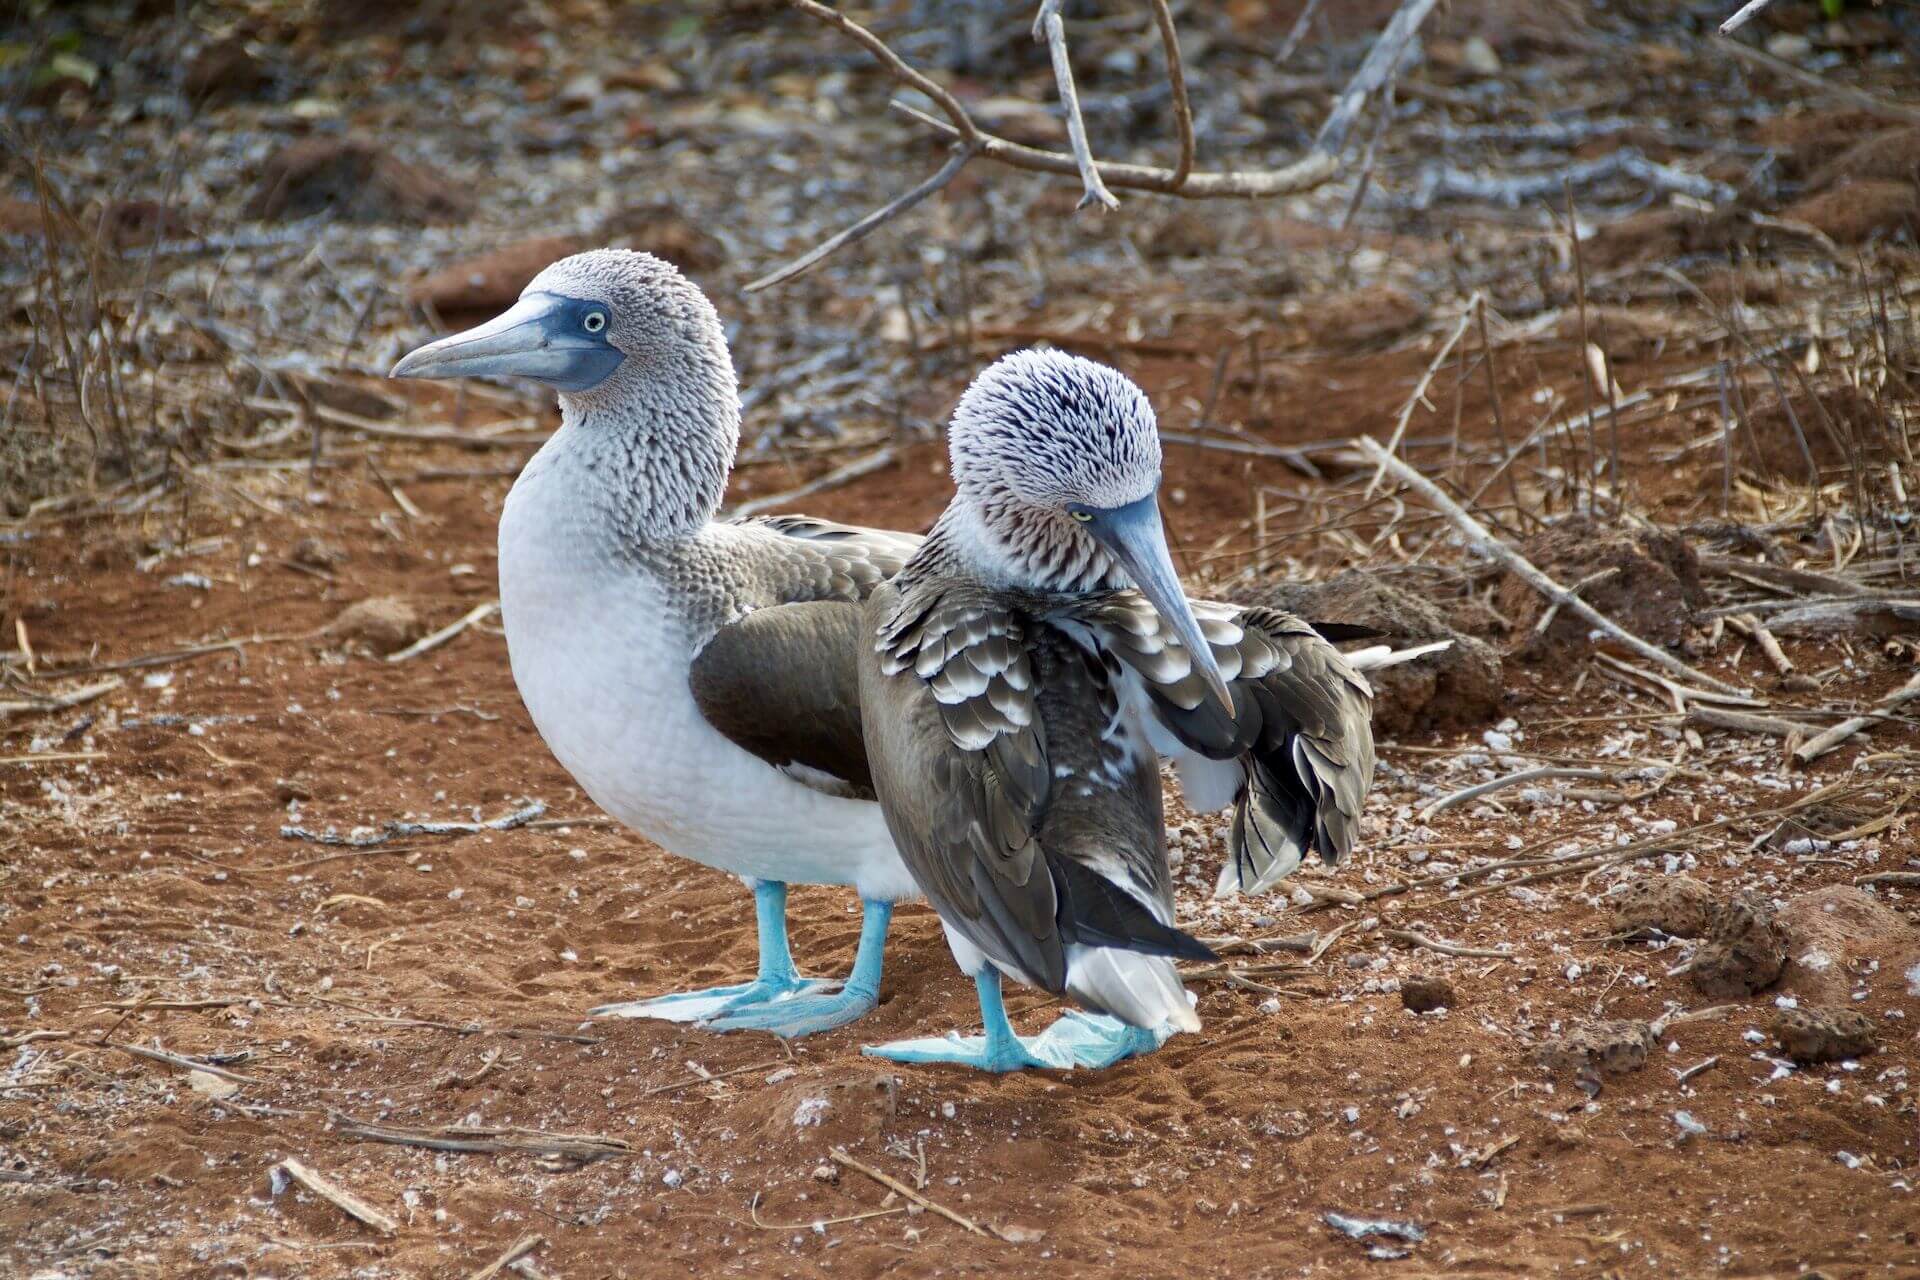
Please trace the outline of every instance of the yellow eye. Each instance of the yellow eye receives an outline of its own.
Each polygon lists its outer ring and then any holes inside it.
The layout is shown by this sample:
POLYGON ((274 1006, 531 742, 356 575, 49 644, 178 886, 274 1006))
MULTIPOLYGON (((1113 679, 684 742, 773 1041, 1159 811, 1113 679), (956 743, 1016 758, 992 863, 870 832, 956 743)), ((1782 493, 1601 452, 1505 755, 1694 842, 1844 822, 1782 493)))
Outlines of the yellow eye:
POLYGON ((1081 510, 1073 510, 1069 512, 1075 520, 1083 523, 1090 522, 1093 518, 1092 512, 1081 510))

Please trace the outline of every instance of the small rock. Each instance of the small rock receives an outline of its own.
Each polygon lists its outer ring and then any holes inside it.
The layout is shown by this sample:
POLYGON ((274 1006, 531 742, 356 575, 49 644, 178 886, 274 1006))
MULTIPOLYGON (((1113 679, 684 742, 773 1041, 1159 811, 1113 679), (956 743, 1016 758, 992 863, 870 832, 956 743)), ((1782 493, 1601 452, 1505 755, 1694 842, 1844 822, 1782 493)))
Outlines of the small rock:
POLYGON ((398 651, 426 634, 425 624, 411 604, 400 597, 372 597, 349 606, 328 627, 326 633, 349 642, 357 642, 381 656, 398 651))
POLYGON ((1773 911, 1760 898, 1742 893, 1720 909, 1703 944, 1686 967, 1695 986, 1704 994, 1720 996, 1747 996, 1767 988, 1779 979, 1787 961, 1788 945, 1784 928, 1776 921, 1773 911))
POLYGON ((825 1162, 814 1167, 811 1175, 814 1180, 825 1183, 837 1182, 839 1175, 837 1166, 825 1162))
POLYGON ((1608 1020, 1588 1023, 1573 1028, 1561 1036, 1542 1043, 1535 1052, 1539 1064, 1547 1070, 1579 1072, 1582 1068, 1595 1068, 1610 1074, 1622 1074, 1641 1069, 1655 1044, 1655 1038, 1649 1024, 1636 1020, 1608 1020))
POLYGON ((317 537, 308 537, 301 540, 293 549, 290 558, 295 563, 310 568, 326 570, 334 568, 348 559, 348 552, 317 537))
POLYGON ((1780 32, 1769 36, 1765 43, 1765 50, 1775 57, 1788 61, 1797 61, 1808 57, 1813 51, 1812 42, 1806 37, 1797 33, 1780 32))
POLYGON ((234 1082, 206 1071, 196 1069, 188 1072, 187 1080, 192 1092, 217 1100, 228 1098, 239 1091, 239 1086, 234 1082))
POLYGON ((1711 890, 1699 881, 1677 875, 1655 877, 1633 881, 1607 899, 1612 911, 1611 932, 1637 936, 1656 932, 1679 938, 1696 938, 1708 933, 1718 906, 1711 890))
POLYGON ((1800 1063, 1822 1063, 1862 1057, 1874 1052, 1876 1042, 1876 1027, 1872 1019, 1853 1009, 1785 1008, 1778 1012, 1773 1023, 1773 1033, 1787 1056, 1800 1063))
POLYGON ((1464 67, 1478 75, 1486 77, 1498 76, 1504 67, 1496 51, 1484 37, 1476 35, 1470 37, 1464 42, 1461 52, 1461 62, 1464 67))
POLYGON ((1415 1013, 1423 1013, 1439 1008, 1455 1008, 1457 998, 1455 990, 1449 981, 1442 977, 1425 975, 1414 975, 1402 980, 1400 994, 1403 1007, 1415 1013))
POLYGON ((1044 1239, 1048 1233, 1045 1229, 1018 1223, 1008 1223, 998 1229, 998 1233, 1003 1240, 1009 1243, 1020 1244, 1036 1243, 1044 1239))

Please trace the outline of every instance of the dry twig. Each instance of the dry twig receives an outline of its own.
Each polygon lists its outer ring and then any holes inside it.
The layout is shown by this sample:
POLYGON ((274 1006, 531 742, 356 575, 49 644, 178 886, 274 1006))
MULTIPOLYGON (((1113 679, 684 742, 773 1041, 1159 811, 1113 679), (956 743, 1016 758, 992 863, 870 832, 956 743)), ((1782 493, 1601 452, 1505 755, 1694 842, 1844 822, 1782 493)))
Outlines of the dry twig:
POLYGON ((546 1244, 545 1237, 536 1233, 531 1233, 522 1237, 492 1262, 471 1274, 468 1280, 491 1280, 519 1260, 528 1256, 546 1244))
POLYGON ((1745 698, 1748 693, 1698 671, 1676 657, 1630 633, 1545 574, 1497 538, 1421 473, 1392 455, 1371 437, 1361 436, 1354 442, 1363 454, 1395 475, 1449 519, 1471 540, 1477 550, 1501 563, 1549 601, 1557 601, 1612 638, 1644 657, 1720 694, 1745 698))
POLYGON ((335 1113, 331 1116, 337 1130, 345 1136, 386 1143, 446 1151, 474 1153, 514 1152, 561 1157, 585 1163, 600 1159, 632 1154, 632 1146, 623 1140, 594 1134, 553 1133, 514 1127, 449 1126, 427 1129, 378 1124, 335 1113))
POLYGON ((876 1168, 853 1158, 840 1146, 829 1150, 829 1158, 838 1165, 855 1170, 894 1192, 972 1233, 984 1236, 990 1233, 971 1220, 927 1197, 904 1182, 876 1168))
POLYGON ((1892 715, 1899 706, 1920 696, 1920 674, 1916 674, 1903 685, 1883 698, 1874 712, 1849 718, 1811 738, 1794 749, 1792 753, 1795 760, 1804 765, 1842 745, 1849 737, 1892 715))
POLYGON ((1083 195, 1077 207, 1095 204, 1109 210, 1118 208, 1119 203, 1102 181, 1092 154, 1074 83, 1065 37, 1064 22, 1058 11, 1062 0, 1042 0, 1033 28, 1033 39, 1047 45, 1063 110, 1065 114, 1070 146, 1083 183, 1083 195))
POLYGON ((276 1191, 282 1187, 281 1178, 291 1180, 332 1204, 346 1214, 383 1235, 390 1237, 398 1233, 400 1225, 398 1221, 298 1160, 288 1156, 273 1167, 276 1191))

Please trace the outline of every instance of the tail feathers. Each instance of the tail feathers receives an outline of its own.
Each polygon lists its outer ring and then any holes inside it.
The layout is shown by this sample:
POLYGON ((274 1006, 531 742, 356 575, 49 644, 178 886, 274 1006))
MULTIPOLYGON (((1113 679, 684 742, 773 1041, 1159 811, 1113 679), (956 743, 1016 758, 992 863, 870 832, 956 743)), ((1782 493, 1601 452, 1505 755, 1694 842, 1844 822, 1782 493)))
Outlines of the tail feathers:
POLYGON ((1114 948, 1146 955, 1201 960, 1216 959, 1214 952, 1187 933, 1159 919, 1145 903, 1094 870, 1065 857, 1050 860, 1058 893, 1057 918, 1062 938, 1071 946, 1076 943, 1103 948, 1114 948))
POLYGON ((1169 1025, 1179 1031, 1198 1032, 1201 1024, 1190 996, 1185 992, 1171 959, 1107 947, 1068 944, 1066 991, 1082 1005, 1136 1027, 1153 1028, 1169 1025))
POLYGON ((1248 765, 1246 781, 1236 802, 1230 834, 1229 856, 1221 869, 1214 896, 1227 898, 1237 892, 1264 892, 1292 873, 1299 865, 1315 833, 1317 805, 1297 777, 1275 772, 1256 760, 1248 765))
POLYGON ((1397 651, 1387 644, 1377 644, 1343 654, 1349 665, 1361 672, 1375 671, 1409 662, 1436 652, 1441 652, 1451 648, 1452 640, 1440 640, 1397 651))

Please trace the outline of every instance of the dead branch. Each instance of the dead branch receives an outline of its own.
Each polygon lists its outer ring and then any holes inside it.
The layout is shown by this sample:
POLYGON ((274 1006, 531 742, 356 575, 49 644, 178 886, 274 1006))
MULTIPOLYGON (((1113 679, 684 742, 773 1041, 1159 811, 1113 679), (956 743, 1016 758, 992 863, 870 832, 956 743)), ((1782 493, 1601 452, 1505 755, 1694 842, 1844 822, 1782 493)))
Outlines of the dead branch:
POLYGON ((386 656, 385 661, 389 663, 402 662, 442 646, 475 624, 489 617, 499 609, 499 601, 489 601, 477 606, 455 621, 397 652, 386 656))
POLYGON ((1723 36, 1729 35, 1743 26, 1768 5, 1772 0, 1749 0, 1718 26, 1718 33, 1723 36))
POLYGON ((263 1083, 256 1078, 230 1071, 218 1065, 170 1053, 163 1050, 103 1040, 98 1047, 110 1048, 127 1054, 192 1072, 199 1071, 232 1083, 246 1085, 263 1083))
POLYGON ((1074 82, 1065 37, 1064 22, 1058 11, 1062 0, 1042 0, 1032 33, 1035 40, 1047 45, 1066 122, 1070 145, 1083 185, 1083 195, 1077 207, 1096 204, 1106 209, 1117 209, 1119 202, 1102 182, 1092 154, 1074 82))
POLYGON ((1354 442, 1363 454, 1393 473, 1435 508, 1443 513, 1471 540, 1477 549, 1508 568, 1549 601, 1556 601, 1610 637, 1644 657, 1711 690, 1734 697, 1747 697, 1748 693, 1698 671, 1676 657, 1630 633, 1540 571, 1517 552, 1505 545, 1421 473, 1392 455, 1371 437, 1361 436, 1354 442))
MULTIPOLYGON (((1393 431, 1385 447, 1389 455, 1397 451, 1415 407, 1424 401, 1427 390, 1437 372, 1466 331, 1477 311, 1485 303, 1482 294, 1476 291, 1469 300, 1456 325, 1426 368, 1398 414, 1393 431)), ((1386 468, 1383 463, 1376 470, 1365 491, 1364 497, 1372 498, 1385 474, 1386 468)))
POLYGON ((829 1156, 835 1163, 859 1172, 892 1191, 976 1235, 989 1235, 987 1231, 971 1220, 932 1200, 902 1181, 852 1157, 841 1147, 830 1148, 829 1156))
POLYGON ((1577 162, 1556 170, 1502 176, 1484 177, 1442 163, 1426 168, 1406 202, 1412 209, 1423 210, 1442 199, 1470 199, 1516 208, 1529 201, 1541 199, 1569 187, 1582 187, 1616 177, 1630 178, 1653 188, 1716 203, 1727 203, 1738 195, 1731 186, 1649 159, 1635 147, 1625 147, 1594 160, 1577 162))
POLYGON ((1181 158, 1174 169, 1092 160, 1065 56, 1064 28, 1052 3, 1043 3, 1035 25, 1036 36, 1047 37, 1068 118, 1071 154, 1024 146, 981 129, 954 95, 911 66, 870 30, 817 0, 787 0, 794 8, 836 29, 870 53, 897 82, 930 98, 947 118, 942 121, 899 101, 889 105, 958 144, 954 157, 926 182, 794 262, 746 286, 750 293, 792 278, 945 186, 976 155, 1017 169, 1080 176, 1090 199, 1114 208, 1111 188, 1134 189, 1193 198, 1261 198, 1297 194, 1321 187, 1340 173, 1340 159, 1353 126, 1369 98, 1382 89, 1399 68, 1406 49, 1439 0, 1404 0, 1337 99, 1305 157, 1277 170, 1193 172, 1191 110, 1171 18, 1163 0, 1155 0, 1181 141, 1181 158))
POLYGON ((1794 635, 1825 635, 1863 631, 1891 634, 1920 620, 1920 599, 1894 599, 1882 597, 1862 597, 1847 600, 1804 604, 1772 614, 1768 624, 1775 633, 1794 635))
POLYGON ((1196 156, 1196 144, 1193 118, 1177 34, 1168 0, 1153 0, 1155 21, 1161 37, 1168 78, 1172 92, 1176 129, 1179 142, 1179 155, 1174 171, 1173 189, 1178 192, 1192 171, 1196 156))
POLYGON ((1912 124, 1920 123, 1920 109, 1889 101, 1858 89, 1833 83, 1762 50, 1732 39, 1718 39, 1708 42, 1709 46, 1739 60, 1768 71, 1827 97, 1841 100, 1875 115, 1912 124))
POLYGON ((1792 753, 1795 760, 1804 765, 1842 745, 1849 737, 1893 714, 1896 708, 1906 702, 1920 697, 1920 674, 1916 674, 1903 685, 1882 699, 1874 712, 1849 718, 1802 743, 1792 753))
POLYGON ((324 845, 357 848, 377 847, 395 839, 415 836, 468 835, 488 831, 507 831, 523 826, 542 816, 546 810, 545 802, 536 801, 503 817, 483 822, 429 822, 423 823, 389 820, 378 834, 359 836, 342 836, 332 832, 316 833, 299 826, 284 826, 279 830, 282 838, 308 841, 324 845))
POLYGON ((1435 801, 1419 812, 1419 820, 1425 822, 1435 815, 1455 806, 1505 788, 1537 780, 1558 779, 1611 780, 1615 775, 1612 771, 1589 768, 1569 768, 1548 766, 1524 770, 1456 791, 1435 801))
POLYGON ((379 1142, 453 1152, 478 1153, 513 1152, 562 1157, 585 1163, 600 1159, 632 1154, 632 1146, 623 1140, 594 1134, 550 1133, 530 1129, 457 1126, 424 1129, 364 1122, 335 1112, 332 1117, 336 1129, 344 1136, 379 1142))
POLYGON ((288 1157, 276 1164, 272 1170, 276 1192, 284 1187, 283 1179, 296 1183, 333 1205, 344 1213, 383 1235, 392 1236, 398 1233, 400 1225, 394 1218, 348 1191, 295 1158, 288 1157))
POLYGON ((527 1257, 546 1244, 545 1237, 536 1233, 531 1233, 519 1239, 491 1263, 472 1273, 468 1280, 491 1280, 516 1262, 527 1257))
POLYGON ((1752 639, 1780 675, 1791 675, 1795 669, 1791 660, 1782 649, 1777 639, 1767 627, 1757 616, 1751 613, 1730 615, 1727 620, 1730 625, 1752 639))
POLYGON ((1386 929, 1383 934, 1389 939, 1414 948, 1425 948, 1440 954, 1462 958, 1514 959, 1514 952, 1507 950, 1469 947, 1434 938, 1424 933, 1409 929, 1386 929))
POLYGON ((743 501, 731 511, 730 518, 738 519, 768 511, 778 506, 836 488, 883 469, 895 462, 897 455, 895 448, 889 445, 842 465, 812 480, 788 490, 743 501))
POLYGON ((1856 887, 1880 884, 1885 884, 1903 887, 1920 888, 1920 872, 1880 872, 1854 878, 1852 882, 1856 887))
POLYGON ((1687 723, 1694 726, 1781 737, 1789 737, 1806 731, 1807 725, 1771 716, 1756 715, 1706 706, 1694 705, 1687 709, 1687 723))

